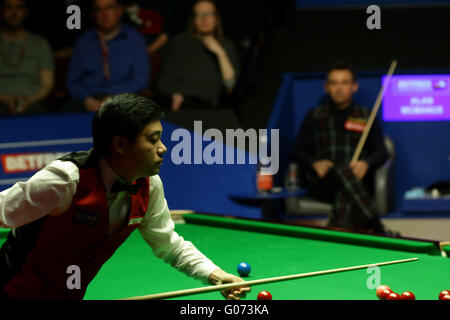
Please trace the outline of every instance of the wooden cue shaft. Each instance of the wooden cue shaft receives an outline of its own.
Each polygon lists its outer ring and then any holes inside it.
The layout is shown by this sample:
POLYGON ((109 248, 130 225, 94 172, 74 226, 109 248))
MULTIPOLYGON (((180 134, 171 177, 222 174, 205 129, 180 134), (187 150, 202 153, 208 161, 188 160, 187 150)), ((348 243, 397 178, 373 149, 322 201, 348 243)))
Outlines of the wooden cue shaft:
POLYGON ((362 269, 374 266, 380 266, 415 261, 419 258, 410 258, 407 259, 383 262, 356 266, 333 269, 328 270, 305 273, 283 276, 241 282, 205 287, 168 292, 127 298, 121 300, 141 300, 164 299, 195 294, 217 291, 244 286, 249 286, 263 284, 273 282, 277 282, 314 276, 361 269, 362 269))
POLYGON ((363 131, 363 133, 359 141, 356 149, 354 153, 351 161, 352 163, 357 161, 363 148, 368 135, 376 115, 381 104, 382 98, 384 95, 385 90, 389 82, 391 77, 394 72, 397 65, 397 60, 393 60, 388 71, 387 77, 385 83, 384 82, 381 88, 373 108, 371 112, 367 123, 363 131))
POLYGON ((446 257, 447 257, 447 254, 444 249, 444 246, 446 246, 450 245, 450 241, 443 241, 439 243, 439 247, 441 252, 441 256, 446 257))

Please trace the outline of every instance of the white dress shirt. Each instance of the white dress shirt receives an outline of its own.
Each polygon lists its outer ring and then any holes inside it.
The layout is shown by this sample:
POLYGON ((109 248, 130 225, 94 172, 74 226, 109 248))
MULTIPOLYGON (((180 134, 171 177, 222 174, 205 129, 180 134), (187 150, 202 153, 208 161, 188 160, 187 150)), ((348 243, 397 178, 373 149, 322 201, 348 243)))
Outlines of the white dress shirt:
MULTIPOLYGON (((69 161, 56 160, 35 174, 26 182, 19 182, 7 190, 0 192, 0 223, 8 227, 16 228, 34 221, 50 214, 58 214, 66 211, 70 206, 76 191, 79 180, 79 169, 75 164, 69 161)), ((142 222, 138 227, 142 236, 152 249, 154 254, 180 271, 206 283, 210 273, 219 268, 209 259, 205 256, 190 242, 185 240, 174 231, 174 226, 164 194, 163 185, 159 175, 150 177, 149 205, 142 222)), ((126 219, 130 204, 130 194, 125 191, 112 195, 110 191, 118 177, 105 160, 100 160, 100 167, 107 196, 110 219, 109 235, 113 234, 119 230, 127 223, 126 219)))

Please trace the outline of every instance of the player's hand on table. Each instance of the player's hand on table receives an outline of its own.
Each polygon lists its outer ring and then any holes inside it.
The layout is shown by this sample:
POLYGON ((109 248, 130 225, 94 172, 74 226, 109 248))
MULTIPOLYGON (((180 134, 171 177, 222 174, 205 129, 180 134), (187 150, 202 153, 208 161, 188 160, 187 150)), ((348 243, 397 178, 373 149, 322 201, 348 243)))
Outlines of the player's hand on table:
POLYGON ((0 220, 0 228, 2 228, 9 229, 10 227, 9 226, 5 224, 0 220))
MULTIPOLYGON (((218 269, 211 273, 208 279, 209 283, 215 285, 219 285, 223 284, 232 283, 245 282, 242 278, 236 276, 228 273, 220 269, 218 269)), ((221 291, 221 294, 228 300, 240 300, 241 298, 245 298, 246 294, 251 291, 251 288, 246 286, 240 286, 242 287, 233 288, 226 290, 221 291)))

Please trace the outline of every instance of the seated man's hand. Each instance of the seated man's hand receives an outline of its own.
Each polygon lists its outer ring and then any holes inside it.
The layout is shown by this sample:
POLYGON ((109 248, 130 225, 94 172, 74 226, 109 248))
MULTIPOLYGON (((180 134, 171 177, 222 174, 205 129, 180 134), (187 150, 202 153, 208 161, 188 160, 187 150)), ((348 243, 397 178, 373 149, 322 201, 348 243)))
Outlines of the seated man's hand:
POLYGON ((326 159, 322 160, 316 161, 313 163, 313 167, 319 177, 319 178, 323 178, 328 173, 329 169, 333 167, 335 165, 329 160, 326 159))
MULTIPOLYGON (((244 280, 239 277, 235 276, 224 271, 220 269, 218 269, 211 273, 208 279, 208 282, 214 285, 218 285, 230 283, 234 283, 243 282, 244 280)), ((241 298, 245 298, 246 294, 251 291, 251 287, 241 286, 242 287, 232 288, 221 291, 222 295, 228 300, 240 300, 241 298)))
POLYGON ((367 172, 369 168, 369 164, 365 161, 355 161, 357 162, 352 162, 349 166, 355 176, 360 180, 362 180, 367 172))

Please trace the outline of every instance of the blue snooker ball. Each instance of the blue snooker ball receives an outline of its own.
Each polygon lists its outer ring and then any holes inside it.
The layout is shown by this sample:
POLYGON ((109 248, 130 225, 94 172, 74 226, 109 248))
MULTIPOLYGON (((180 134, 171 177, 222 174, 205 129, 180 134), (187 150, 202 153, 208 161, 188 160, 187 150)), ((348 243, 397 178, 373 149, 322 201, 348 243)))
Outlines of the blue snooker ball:
POLYGON ((238 265, 237 270, 240 276, 244 277, 248 276, 251 270, 251 268, 249 264, 245 262, 242 262, 238 265))

